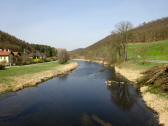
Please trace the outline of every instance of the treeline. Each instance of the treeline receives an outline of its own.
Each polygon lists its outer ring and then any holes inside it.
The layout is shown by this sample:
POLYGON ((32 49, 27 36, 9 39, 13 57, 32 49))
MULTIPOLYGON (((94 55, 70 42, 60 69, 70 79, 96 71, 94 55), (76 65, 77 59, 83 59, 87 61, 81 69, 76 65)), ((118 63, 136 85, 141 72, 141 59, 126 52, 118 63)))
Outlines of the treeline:
POLYGON ((135 28, 133 28, 129 22, 124 22, 126 23, 125 25, 123 21, 116 25, 116 29, 108 36, 94 44, 84 49, 82 49, 76 50, 71 52, 71 56, 74 58, 82 58, 100 60, 106 60, 112 63, 122 59, 122 60, 126 60, 127 58, 127 54, 126 50, 127 46, 127 43, 146 42, 151 42, 155 41, 164 40, 168 39, 168 17, 167 17, 165 18, 164 18, 146 23, 144 23, 139 26, 135 28), (128 28, 127 26, 128 24, 128 28))
POLYGON ((45 54, 50 57, 56 55, 57 52, 55 48, 53 47, 52 47, 45 45, 35 44, 31 44, 17 38, 16 37, 2 31, 0 31, 0 49, 9 49, 13 51, 24 52, 29 53, 33 52, 38 51, 41 53, 45 54))
POLYGON ((56 56, 57 55, 57 51, 56 48, 49 46, 45 45, 33 44, 29 44, 32 46, 33 50, 31 51, 38 51, 43 54, 46 54, 47 58, 48 57, 56 56))
POLYGON ((155 41, 164 40, 168 39, 168 17, 167 17, 165 18, 164 18, 153 21, 146 23, 145 22, 141 25, 136 28, 132 29, 131 32, 133 32, 133 35, 131 39, 130 38, 130 42, 150 42, 155 41))

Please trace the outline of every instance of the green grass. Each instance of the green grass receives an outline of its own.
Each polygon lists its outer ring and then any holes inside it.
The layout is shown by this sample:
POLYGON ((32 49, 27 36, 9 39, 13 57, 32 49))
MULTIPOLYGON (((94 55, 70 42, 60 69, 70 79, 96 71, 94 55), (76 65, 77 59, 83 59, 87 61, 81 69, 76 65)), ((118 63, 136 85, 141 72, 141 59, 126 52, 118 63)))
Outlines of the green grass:
POLYGON ((131 68, 129 69, 143 70, 143 71, 153 67, 156 66, 161 65, 163 64, 153 63, 146 63, 148 62, 144 63, 144 64, 137 60, 130 60, 128 61, 123 63, 118 66, 124 67, 131 68))
POLYGON ((151 60, 168 60, 168 40, 163 40, 165 41, 160 41, 149 43, 145 43, 129 44, 128 47, 128 53, 129 59, 134 60, 140 59, 151 60))
POLYGON ((28 74, 32 74, 44 71, 51 70, 54 68, 54 69, 59 68, 60 68, 61 65, 57 62, 49 62, 45 63, 42 63, 30 65, 20 66, 13 67, 7 68, 4 70, 0 70, 0 84, 1 82, 7 84, 12 81, 12 77, 14 77, 28 74))

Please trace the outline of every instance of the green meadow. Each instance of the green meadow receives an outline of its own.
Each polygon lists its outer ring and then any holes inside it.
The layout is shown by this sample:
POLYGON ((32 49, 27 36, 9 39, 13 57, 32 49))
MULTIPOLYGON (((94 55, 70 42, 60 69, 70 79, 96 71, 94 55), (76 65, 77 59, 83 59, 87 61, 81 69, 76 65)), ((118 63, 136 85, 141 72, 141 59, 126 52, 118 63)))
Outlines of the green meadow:
POLYGON ((142 59, 147 60, 168 60, 168 40, 163 40, 165 41, 160 41, 148 43, 144 43, 130 44, 128 46, 128 56, 130 60, 144 60, 142 59))
POLYGON ((59 69, 62 65, 57 62, 45 62, 47 63, 42 63, 29 65, 19 66, 15 66, 7 68, 4 70, 0 70, 0 83, 2 83, 9 84, 7 83, 12 81, 12 78, 19 76, 25 75, 30 74, 28 75, 41 72, 54 69, 59 69))

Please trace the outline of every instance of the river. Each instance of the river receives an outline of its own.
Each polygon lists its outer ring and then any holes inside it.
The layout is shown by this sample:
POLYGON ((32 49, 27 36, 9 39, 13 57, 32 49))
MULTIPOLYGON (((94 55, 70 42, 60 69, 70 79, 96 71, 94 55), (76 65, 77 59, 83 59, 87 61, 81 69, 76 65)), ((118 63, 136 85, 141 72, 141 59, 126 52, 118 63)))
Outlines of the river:
POLYGON ((0 126, 154 126, 159 124, 153 113, 145 104, 133 86, 130 85, 129 82, 115 74, 115 72, 98 64, 80 61, 78 62, 80 66, 75 70, 67 75, 49 80, 41 84, 36 87, 27 88, 20 91, 6 94, 0 95, 0 126), (111 86, 107 86, 104 82, 107 80, 113 80, 122 83, 120 84, 114 84, 111 86))

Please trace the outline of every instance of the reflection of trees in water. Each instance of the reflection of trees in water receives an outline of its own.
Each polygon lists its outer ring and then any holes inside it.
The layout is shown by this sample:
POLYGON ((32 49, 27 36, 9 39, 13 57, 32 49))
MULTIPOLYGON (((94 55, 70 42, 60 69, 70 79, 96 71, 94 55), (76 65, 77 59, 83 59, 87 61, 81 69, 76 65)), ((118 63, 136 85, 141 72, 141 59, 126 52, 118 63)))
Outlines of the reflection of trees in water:
MULTIPOLYGON (((138 95, 135 94, 137 93, 133 91, 135 91, 132 86, 126 83, 122 84, 121 83, 117 84, 114 84, 107 88, 111 91, 111 94, 112 102, 116 104, 119 108, 123 110, 127 110, 131 109, 131 108, 134 104, 138 105, 140 104, 136 104, 138 95)), ((147 107, 146 110, 143 111, 146 112, 150 114, 150 115, 147 116, 146 114, 143 115, 147 117, 143 117, 141 118, 145 118, 144 120, 145 122, 145 119, 147 119, 145 123, 143 123, 147 125, 145 126, 158 126, 158 117, 155 116, 152 111, 149 111, 147 107)), ((142 106, 137 106, 140 107, 142 106)), ((145 108, 140 108, 143 109, 145 108)))
POLYGON ((131 108, 136 101, 136 97, 137 97, 135 90, 131 86, 129 80, 128 80, 119 74, 118 75, 115 71, 115 68, 114 68, 111 70, 112 74, 111 74, 112 76, 107 79, 109 80, 113 80, 110 82, 112 82, 110 86, 108 86, 109 91, 110 89, 112 101, 113 102, 119 107, 124 110, 127 110, 131 108))
POLYGON ((68 77, 69 73, 59 76, 59 80, 66 80, 68 77))
POLYGON ((105 121, 99 117, 95 115, 91 115, 91 116, 87 114, 83 114, 81 118, 81 122, 82 126, 112 126, 110 123, 105 121))
POLYGON ((123 83, 123 82, 121 83, 113 84, 109 87, 108 88, 111 92, 111 96, 114 103, 117 103, 115 104, 121 108, 121 109, 126 110, 130 109, 136 101, 136 96, 132 94, 130 90, 131 90, 130 84, 129 86, 127 83, 123 83))

